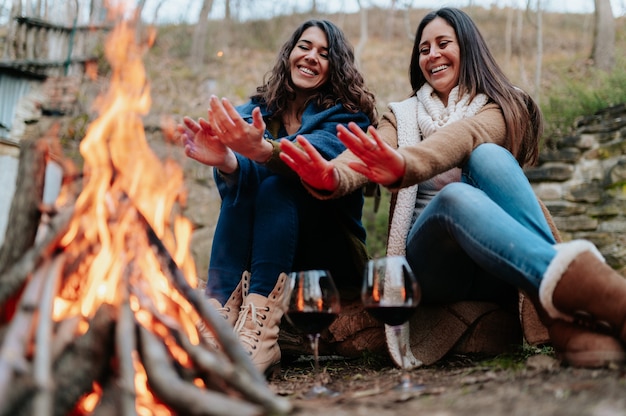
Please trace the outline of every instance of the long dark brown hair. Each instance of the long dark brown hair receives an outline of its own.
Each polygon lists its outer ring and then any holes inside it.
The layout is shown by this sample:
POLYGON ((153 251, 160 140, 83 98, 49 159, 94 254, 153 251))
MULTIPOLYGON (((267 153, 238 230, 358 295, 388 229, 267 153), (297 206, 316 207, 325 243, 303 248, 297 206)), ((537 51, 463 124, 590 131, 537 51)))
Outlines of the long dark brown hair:
POLYGON ((418 27, 413 48, 409 72, 414 95, 427 81, 419 66, 420 42, 425 26, 437 17, 444 19, 455 30, 460 50, 460 63, 459 96, 469 92, 471 98, 482 92, 500 106, 504 116, 508 139, 507 148, 512 152, 521 166, 535 164, 538 156, 539 139, 543 131, 543 116, 538 106, 530 96, 512 84, 496 62, 477 27, 467 14, 459 9, 445 7, 429 13, 423 18, 418 27))
POLYGON ((377 113, 374 94, 369 91, 365 84, 363 76, 356 67, 353 48, 339 28, 330 21, 313 19, 305 22, 298 27, 280 49, 276 62, 271 72, 267 74, 262 85, 257 88, 256 93, 250 99, 265 103, 275 116, 279 116, 286 112, 290 103, 296 96, 290 74, 289 56, 305 30, 311 27, 318 27, 325 33, 328 41, 329 79, 325 84, 311 94, 306 103, 313 101, 322 108, 326 109, 340 103, 349 111, 355 113, 362 110, 368 117, 373 125, 377 122, 377 113))

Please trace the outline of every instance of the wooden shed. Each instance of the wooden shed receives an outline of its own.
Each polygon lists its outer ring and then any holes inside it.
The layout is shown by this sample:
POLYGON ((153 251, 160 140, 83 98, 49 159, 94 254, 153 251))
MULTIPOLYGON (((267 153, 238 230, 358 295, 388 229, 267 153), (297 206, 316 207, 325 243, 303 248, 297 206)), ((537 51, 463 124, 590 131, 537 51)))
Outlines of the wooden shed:
POLYGON ((78 109, 80 84, 90 73, 95 73, 98 56, 98 47, 103 44, 103 37, 107 29, 105 26, 77 25, 75 19, 73 25, 67 26, 49 22, 36 17, 16 16, 9 23, 0 61, 0 174, 3 184, 0 188, 0 246, 4 240, 6 225, 16 179, 20 142, 25 136, 28 124, 35 123, 43 117, 51 117, 74 114, 78 109))

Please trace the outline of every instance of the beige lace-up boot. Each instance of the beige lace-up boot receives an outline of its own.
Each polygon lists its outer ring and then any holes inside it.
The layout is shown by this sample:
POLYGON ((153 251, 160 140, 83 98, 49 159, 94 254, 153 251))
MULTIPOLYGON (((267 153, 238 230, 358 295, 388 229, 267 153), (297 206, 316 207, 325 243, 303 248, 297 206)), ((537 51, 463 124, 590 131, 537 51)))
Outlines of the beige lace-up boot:
MULTIPOLYGON (((244 293, 248 292, 250 276, 249 271, 244 271, 241 280, 224 305, 221 304, 217 299, 213 298, 208 299, 209 304, 217 310, 223 318, 227 321, 230 326, 234 328, 239 315, 240 309, 243 301, 244 293)), ((197 328, 203 340, 214 349, 219 349, 219 345, 216 340, 211 330, 205 325, 204 321, 200 320, 196 325, 197 328)), ((204 294, 204 286, 197 288, 204 294)))
POLYGON ((288 277, 285 273, 281 273, 274 288, 267 298, 258 294, 248 294, 244 291, 244 299, 235 329, 244 348, 250 355, 251 360, 259 371, 269 377, 280 370, 281 351, 278 344, 279 326, 283 315, 285 311, 284 298, 286 294, 286 282, 288 277))

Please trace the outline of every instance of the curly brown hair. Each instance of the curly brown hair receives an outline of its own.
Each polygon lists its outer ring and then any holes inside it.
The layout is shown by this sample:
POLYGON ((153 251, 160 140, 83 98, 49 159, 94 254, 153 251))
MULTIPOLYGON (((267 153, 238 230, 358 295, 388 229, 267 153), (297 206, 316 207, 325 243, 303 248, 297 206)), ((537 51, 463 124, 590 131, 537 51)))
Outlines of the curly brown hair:
POLYGON ((353 48, 346 38, 342 30, 333 23, 327 20, 312 19, 305 22, 298 27, 284 44, 278 54, 277 60, 272 70, 266 75, 262 85, 257 87, 256 94, 250 97, 253 101, 265 103, 275 116, 280 116, 286 112, 291 102, 296 96, 290 74, 289 56, 295 47, 303 32, 310 27, 319 27, 326 35, 328 42, 329 76, 328 81, 320 88, 313 92, 307 100, 306 104, 314 100, 320 108, 326 109, 340 103, 349 111, 355 113, 361 111, 367 115, 374 126, 377 122, 377 113, 374 94, 366 87, 364 79, 357 67, 355 62, 353 48))

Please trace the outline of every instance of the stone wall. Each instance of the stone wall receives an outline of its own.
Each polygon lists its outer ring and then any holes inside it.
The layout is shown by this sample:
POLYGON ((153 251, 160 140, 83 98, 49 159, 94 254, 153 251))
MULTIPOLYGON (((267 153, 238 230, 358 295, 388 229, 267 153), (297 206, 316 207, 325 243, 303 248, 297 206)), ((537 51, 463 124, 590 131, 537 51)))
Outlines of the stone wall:
POLYGON ((591 116, 582 118, 577 122, 575 134, 557 140, 553 147, 541 152, 538 166, 525 170, 537 195, 546 205, 552 215, 564 241, 582 238, 592 241, 606 258, 608 264, 626 275, 626 104, 620 104, 603 110, 591 116))

